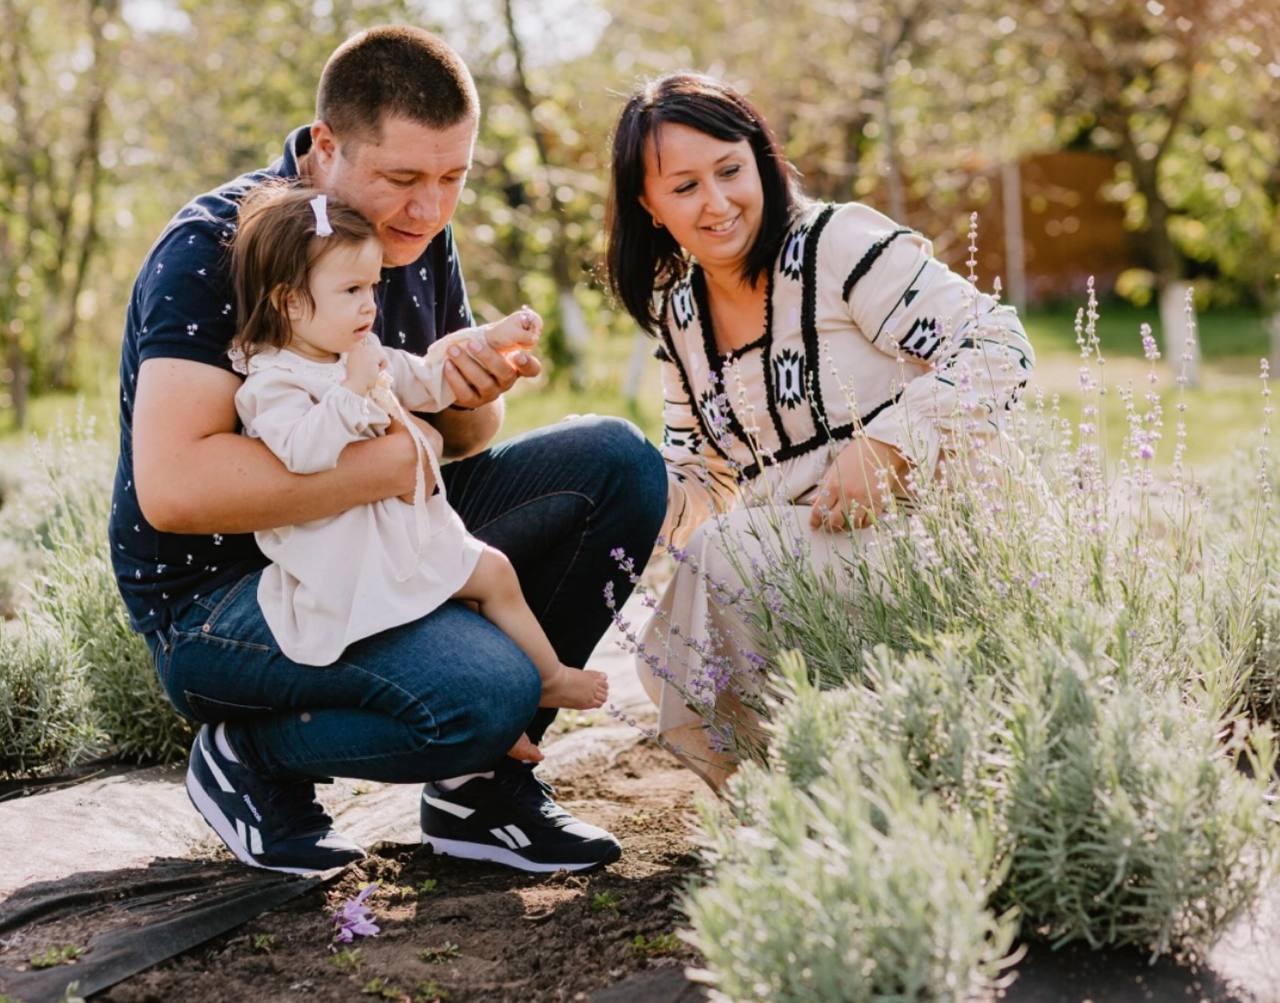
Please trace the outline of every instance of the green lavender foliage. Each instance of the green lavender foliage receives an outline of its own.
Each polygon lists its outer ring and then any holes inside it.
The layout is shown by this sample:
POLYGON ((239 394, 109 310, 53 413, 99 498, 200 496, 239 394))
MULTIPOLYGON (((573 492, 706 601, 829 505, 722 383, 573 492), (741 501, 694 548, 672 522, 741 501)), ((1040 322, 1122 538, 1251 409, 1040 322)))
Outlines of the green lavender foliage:
POLYGON ((93 752, 111 752, 136 762, 166 762, 182 757, 190 745, 192 730, 165 699, 143 638, 131 630, 112 570, 106 532, 110 506, 111 467, 108 454, 88 424, 73 430, 61 429, 31 450, 35 463, 3 508, 3 534, 26 558, 22 616, 3 627, 13 657, 0 659, 0 685, 15 696, 0 704, 0 728, 15 736, 12 754, 6 757, 4 773, 48 772, 66 768, 93 752), (74 741, 45 739, 25 723, 45 716, 51 733, 79 736, 74 741), (60 689, 65 709, 55 711, 48 700, 60 689), (74 716, 75 728, 57 723, 74 716))
POLYGON ((886 756, 868 776, 838 753, 829 771, 804 790, 784 776, 750 763, 733 781, 733 809, 707 808, 703 816, 708 877, 684 902, 692 927, 690 938, 707 960, 705 975, 717 1000, 822 1003, 826 1001, 964 1001, 992 999, 1017 927, 1012 913, 997 918, 984 905, 995 858, 993 833, 964 815, 948 811, 937 798, 918 795, 901 760, 886 756))
POLYGON ((1171 689, 1156 693, 1117 679, 1097 651, 1082 645, 1074 649, 1046 648, 1027 652, 1017 665, 1002 711, 1007 726, 997 731, 996 759, 1009 765, 1002 775, 1001 818, 1010 856, 1009 874, 996 900, 1017 907, 1030 925, 1058 944, 1083 940, 1092 946, 1130 944, 1160 954, 1204 955, 1274 875, 1277 847, 1275 817, 1269 803, 1275 760, 1271 730, 1238 719, 1224 742, 1219 723, 1204 705, 1171 689))
POLYGON ((92 710, 92 693, 85 684, 77 650, 59 633, 42 624, 27 619, 0 624, 0 776, 33 774, 61 768, 101 751, 104 738, 92 710))

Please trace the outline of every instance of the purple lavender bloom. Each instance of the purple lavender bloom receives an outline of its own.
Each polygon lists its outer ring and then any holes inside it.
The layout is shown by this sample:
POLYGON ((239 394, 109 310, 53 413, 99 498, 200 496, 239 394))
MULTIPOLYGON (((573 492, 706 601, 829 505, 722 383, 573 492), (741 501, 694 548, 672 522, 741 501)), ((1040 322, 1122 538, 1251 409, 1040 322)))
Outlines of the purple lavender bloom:
POLYGON ((380 928, 373 922, 370 911, 364 906, 364 902, 378 886, 378 881, 369 884, 355 897, 344 902, 334 917, 334 921, 338 928, 334 938, 337 943, 350 943, 357 937, 375 936, 380 932, 380 928))

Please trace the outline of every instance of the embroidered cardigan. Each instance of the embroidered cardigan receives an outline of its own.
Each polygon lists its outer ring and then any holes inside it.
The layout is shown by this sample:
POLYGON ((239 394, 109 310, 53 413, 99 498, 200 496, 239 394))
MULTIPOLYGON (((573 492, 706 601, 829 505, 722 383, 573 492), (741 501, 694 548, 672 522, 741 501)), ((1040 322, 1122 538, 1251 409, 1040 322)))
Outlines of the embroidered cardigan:
POLYGON ((725 355, 718 352, 709 314, 705 276, 697 264, 665 296, 658 353, 663 369, 664 437, 662 450, 668 473, 668 512, 661 536, 679 547, 709 515, 727 510, 742 499, 805 505, 840 447, 857 434, 892 444, 928 477, 950 435, 967 423, 998 435, 1001 418, 1028 380, 1035 356, 1013 308, 1000 305, 933 257, 930 241, 866 206, 854 204, 809 206, 791 227, 767 280, 765 326, 757 338, 725 355))

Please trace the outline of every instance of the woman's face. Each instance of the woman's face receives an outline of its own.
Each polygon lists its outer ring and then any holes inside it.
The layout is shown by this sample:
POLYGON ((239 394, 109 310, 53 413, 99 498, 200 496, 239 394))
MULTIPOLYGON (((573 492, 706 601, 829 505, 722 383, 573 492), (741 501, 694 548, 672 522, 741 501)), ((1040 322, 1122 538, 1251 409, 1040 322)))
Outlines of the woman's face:
POLYGON ((763 213, 763 189, 755 158, 747 139, 727 143, 683 124, 667 123, 659 126, 646 143, 644 188, 640 201, 656 222, 667 228, 674 239, 706 269, 741 269, 760 230, 763 213))

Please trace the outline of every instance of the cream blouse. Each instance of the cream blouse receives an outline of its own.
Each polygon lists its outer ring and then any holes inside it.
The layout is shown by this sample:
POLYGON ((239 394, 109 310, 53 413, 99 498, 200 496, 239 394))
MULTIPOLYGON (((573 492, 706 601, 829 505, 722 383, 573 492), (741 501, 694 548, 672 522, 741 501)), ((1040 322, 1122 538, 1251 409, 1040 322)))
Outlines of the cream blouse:
POLYGON ((707 517, 745 501, 804 505, 845 442, 859 434, 893 445, 928 477, 949 437, 966 425, 998 435, 1002 417, 1032 372, 1035 356, 1014 310, 983 294, 932 256, 931 242, 863 204, 809 206, 795 221, 767 278, 765 324, 759 337, 723 356, 718 352, 707 306, 706 278, 697 264, 666 295, 658 356, 663 363, 664 437, 662 451, 668 470, 668 512, 661 536, 679 547, 707 517))
MULTIPOLYGON (((420 491, 413 505, 396 497, 356 507, 334 516, 257 532, 254 539, 271 563, 264 569, 258 587, 258 603, 280 649, 294 662, 311 665, 333 664, 348 645, 384 630, 420 619, 452 597, 466 583, 485 546, 471 535, 446 500, 435 456, 426 456, 439 488, 430 498, 420 491)), ((286 349, 260 351, 245 364, 242 356, 233 356, 233 365, 248 376, 234 398, 245 434, 262 440, 291 472, 306 474, 332 469, 347 444, 384 434, 392 416, 369 397, 358 395, 342 385, 346 375, 345 356, 334 362, 312 361, 286 349)), ((454 399, 443 378, 444 354, 450 344, 471 334, 469 329, 436 342, 425 356, 384 348, 396 398, 411 411, 437 411, 454 399)))

